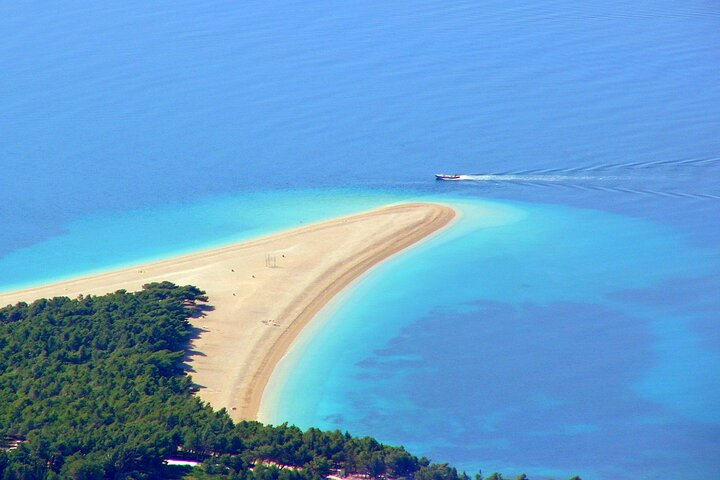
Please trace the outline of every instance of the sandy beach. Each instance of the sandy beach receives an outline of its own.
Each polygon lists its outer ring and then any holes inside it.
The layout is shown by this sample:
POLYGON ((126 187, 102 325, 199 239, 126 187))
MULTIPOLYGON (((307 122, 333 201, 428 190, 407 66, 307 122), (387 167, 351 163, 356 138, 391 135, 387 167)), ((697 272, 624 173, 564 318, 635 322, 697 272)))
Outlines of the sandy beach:
POLYGON ((197 395, 217 408, 226 408, 234 419, 252 419, 256 417, 263 391, 274 368, 301 330, 330 299, 350 283, 375 265, 447 225, 455 216, 455 211, 446 206, 422 203, 413 203, 392 206, 299 228, 259 239, 138 266, 12 292, 0 294, 0 305, 56 296, 99 295, 121 289, 136 291, 145 283, 168 280, 177 284, 192 284, 206 291, 213 310, 191 321, 200 333, 192 342, 188 361, 194 381, 202 387, 197 395))

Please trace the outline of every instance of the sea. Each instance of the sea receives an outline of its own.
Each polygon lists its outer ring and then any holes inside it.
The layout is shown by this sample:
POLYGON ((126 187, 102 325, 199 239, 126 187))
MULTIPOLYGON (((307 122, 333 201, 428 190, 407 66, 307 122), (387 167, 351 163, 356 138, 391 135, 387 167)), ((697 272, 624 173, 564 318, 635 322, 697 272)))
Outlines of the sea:
POLYGON ((263 398, 262 421, 367 434, 467 472, 526 474, 532 479, 639 480, 666 478, 720 478, 720 4, 713 1, 526 0, 306 1, 273 0, 35 1, 0 3, 0 290, 8 290, 230 243, 333 217, 405 201, 434 201, 454 206, 460 215, 452 227, 371 270, 331 303, 304 332, 277 369, 263 398), (433 173, 462 173, 463 182, 436 182, 433 173))

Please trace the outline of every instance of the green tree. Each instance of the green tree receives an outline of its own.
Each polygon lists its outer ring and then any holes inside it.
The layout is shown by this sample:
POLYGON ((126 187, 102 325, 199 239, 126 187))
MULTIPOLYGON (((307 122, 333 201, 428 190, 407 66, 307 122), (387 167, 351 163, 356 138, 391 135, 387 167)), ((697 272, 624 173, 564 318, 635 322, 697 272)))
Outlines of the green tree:
POLYGON ((389 472, 392 476, 401 477, 408 476, 415 472, 419 467, 418 459, 411 455, 403 449, 395 448, 391 448, 386 452, 385 461, 389 472))
POLYGON ((102 480, 105 476, 105 472, 101 463, 91 458, 84 458, 80 456, 74 456, 69 458, 63 467, 61 473, 62 477, 65 478, 75 480, 102 480))
POLYGON ((322 456, 317 456, 312 459, 307 466, 309 473, 315 478, 323 478, 330 474, 332 467, 331 462, 326 458, 322 456))
POLYGON ((457 470, 445 464, 430 464, 429 466, 425 466, 419 469, 416 475, 416 480, 458 480, 457 470))
POLYGON ((198 389, 184 369, 183 358, 193 330, 188 319, 203 309, 208 296, 195 287, 162 282, 145 285, 141 291, 133 293, 122 290, 103 296, 56 297, 0 308, 0 436, 19 436, 26 441, 13 451, 0 451, 0 480, 38 480, 114 478, 133 479, 161 478, 163 459, 180 454, 207 461, 205 469, 192 473, 197 479, 226 478, 245 480, 309 480, 325 477, 334 467, 348 474, 366 473, 374 477, 388 476, 419 480, 470 480, 446 464, 433 464, 426 457, 418 458, 401 447, 386 446, 371 437, 354 437, 344 431, 325 432, 314 428, 305 431, 290 425, 269 426, 256 422, 233 423, 225 410, 216 411, 193 395, 198 389), (282 468, 268 467, 257 460, 277 462, 282 468))

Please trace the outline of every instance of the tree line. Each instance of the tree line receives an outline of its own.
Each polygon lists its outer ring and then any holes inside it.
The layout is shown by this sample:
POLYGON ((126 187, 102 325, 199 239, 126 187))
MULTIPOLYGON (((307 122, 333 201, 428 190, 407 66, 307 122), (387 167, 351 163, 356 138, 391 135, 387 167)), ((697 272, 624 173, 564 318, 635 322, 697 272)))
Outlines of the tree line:
POLYGON ((122 290, 101 296, 60 297, 0 308, 0 439, 0 480, 131 479, 177 478, 180 473, 188 479, 305 480, 325 478, 329 473, 364 474, 373 477, 425 480, 470 480, 468 476, 445 464, 436 464, 408 453, 404 448, 384 445, 370 437, 359 438, 337 431, 327 432, 313 428, 303 431, 287 424, 272 426, 250 421, 233 422, 225 410, 215 411, 193 394, 197 388, 185 371, 184 355, 193 330, 188 320, 207 300, 205 293, 196 287, 163 282, 145 285, 141 291, 133 293, 122 290), (204 460, 203 466, 188 472, 167 467, 162 460, 179 455, 204 460))

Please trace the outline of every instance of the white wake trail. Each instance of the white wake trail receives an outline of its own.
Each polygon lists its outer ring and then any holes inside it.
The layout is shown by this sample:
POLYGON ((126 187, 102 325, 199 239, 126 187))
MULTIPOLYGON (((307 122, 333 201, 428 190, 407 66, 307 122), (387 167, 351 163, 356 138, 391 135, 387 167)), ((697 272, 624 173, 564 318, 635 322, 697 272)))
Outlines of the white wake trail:
POLYGON ((466 174, 460 176, 460 180, 485 181, 496 182, 562 182, 585 181, 620 180, 623 178, 621 177, 598 176, 578 175, 533 174, 529 175, 521 174, 466 174))

